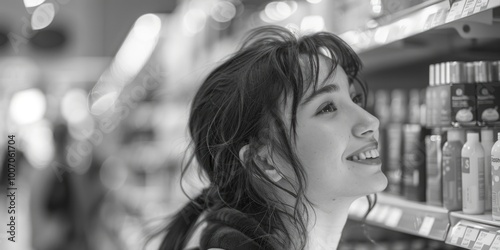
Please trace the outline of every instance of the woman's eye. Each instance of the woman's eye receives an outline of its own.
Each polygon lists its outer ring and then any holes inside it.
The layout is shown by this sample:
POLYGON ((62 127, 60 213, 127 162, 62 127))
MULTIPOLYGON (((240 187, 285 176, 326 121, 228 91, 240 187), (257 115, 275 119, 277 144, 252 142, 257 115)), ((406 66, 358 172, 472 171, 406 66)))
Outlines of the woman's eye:
POLYGON ((352 97, 352 101, 356 104, 360 106, 363 106, 363 101, 362 96, 363 95, 360 94, 356 95, 352 97))
POLYGON ((319 114, 329 113, 337 111, 337 108, 334 103, 329 103, 321 109, 318 113, 319 114))

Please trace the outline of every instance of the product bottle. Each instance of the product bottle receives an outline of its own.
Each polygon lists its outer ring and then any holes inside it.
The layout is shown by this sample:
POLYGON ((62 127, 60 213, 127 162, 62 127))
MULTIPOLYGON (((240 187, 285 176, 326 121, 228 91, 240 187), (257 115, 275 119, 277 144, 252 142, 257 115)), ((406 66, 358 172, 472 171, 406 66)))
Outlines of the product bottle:
POLYGON ((403 194, 406 199, 416 201, 425 201, 426 199, 426 162, 425 150, 421 150, 425 147, 424 141, 427 131, 418 124, 405 124, 403 127, 403 168, 402 172, 403 190, 403 194))
POLYGON ((426 155, 426 173, 427 177, 426 186, 426 200, 428 204, 439 206, 443 206, 443 194, 442 189, 443 185, 442 180, 442 151, 441 144, 442 136, 440 135, 440 131, 434 131, 432 136, 426 136, 425 141, 426 155))
POLYGON ((390 93, 386 90, 378 90, 375 94, 374 107, 374 112, 375 116, 379 119, 380 123, 379 130, 379 149, 380 157, 382 161, 382 170, 384 174, 388 175, 388 148, 387 150, 388 144, 386 143, 387 139, 387 127, 390 121, 390 114, 389 110, 390 104, 390 93))
POLYGON ((482 214, 484 211, 485 193, 484 186, 484 151, 480 142, 479 141, 479 134, 476 132, 467 132, 467 140, 463 147, 461 152, 462 156, 462 192, 463 210, 464 214, 482 214))
POLYGON ((451 119, 454 126, 476 126, 476 86, 473 79, 471 82, 465 81, 474 75, 472 70, 470 75, 469 72, 474 65, 470 63, 454 62, 450 62, 449 69, 451 88, 450 92, 451 104, 451 119))
POLYGON ((475 80, 477 85, 476 93, 477 99, 477 113, 478 123, 481 125, 491 125, 495 126, 500 125, 500 116, 499 112, 500 102, 500 97, 498 94, 500 90, 500 82, 496 78, 499 64, 494 62, 492 63, 485 61, 479 61, 474 63, 475 80))
POLYGON ((498 139, 491 149, 491 160, 492 180, 492 216, 494 220, 500 220, 500 133, 498 133, 498 139))
POLYGON ((491 163, 491 151, 493 144, 493 129, 481 129, 481 143, 483 147, 484 153, 485 151, 484 158, 484 162, 485 184, 485 211, 490 211, 492 208, 492 189, 491 184, 492 186, 491 163))
POLYGON ((447 131, 447 140, 442 149, 442 160, 443 182, 443 203, 444 207, 451 211, 462 209, 462 184, 461 161, 461 152, 463 145, 461 138, 461 130, 453 128, 447 131))
POLYGON ((397 195, 404 195, 403 190, 404 184, 402 180, 404 168, 403 165, 403 125, 406 121, 407 107, 408 103, 405 90, 400 89, 394 89, 391 93, 390 112, 390 121, 387 127, 385 140, 386 146, 387 162, 386 173, 388 180, 388 184, 386 192, 397 195))
POLYGON ((434 105, 434 101, 432 92, 435 84, 435 77, 436 69, 437 65, 431 64, 429 67, 429 85, 426 89, 425 97, 426 113, 426 127, 430 127, 434 126, 433 121, 433 115, 434 109, 433 111, 434 105))

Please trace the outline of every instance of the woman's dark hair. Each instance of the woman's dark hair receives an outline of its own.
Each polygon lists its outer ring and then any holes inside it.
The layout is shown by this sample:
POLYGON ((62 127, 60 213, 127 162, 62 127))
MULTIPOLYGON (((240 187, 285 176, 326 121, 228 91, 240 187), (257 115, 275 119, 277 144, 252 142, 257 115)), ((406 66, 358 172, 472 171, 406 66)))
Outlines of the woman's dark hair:
MULTIPOLYGON (((362 64, 355 52, 337 36, 324 32, 315 33, 298 37, 295 33, 281 27, 267 26, 253 30, 246 39, 239 50, 211 72, 202 84, 193 100, 189 120, 189 131, 192 138, 193 154, 188 160, 183 172, 196 161, 201 169, 208 178, 210 185, 197 197, 193 199, 173 217, 167 228, 167 233, 159 249, 182 249, 187 242, 190 231, 203 211, 212 211, 225 207, 236 209, 257 220, 267 235, 263 240, 276 249, 304 248, 306 241, 306 227, 308 218, 306 206, 312 205, 305 196, 306 181, 304 169, 294 150, 297 108, 307 90, 311 88, 316 89, 320 83, 318 77, 320 60, 326 60, 329 68, 328 78, 333 75, 337 66, 341 66, 351 81, 357 81, 357 76, 362 64), (253 160, 257 153, 257 149, 264 145, 270 146, 273 153, 286 160, 295 175, 294 180, 288 180, 294 190, 286 190, 269 179, 253 160), (286 205, 276 198, 272 190, 279 190, 287 192, 295 198, 295 204, 289 209, 283 209, 286 205), (284 104, 291 105, 291 121, 283 121, 282 108, 284 104), (291 240, 292 234, 285 226, 287 218, 297 227, 293 235, 302 238, 291 240), (244 161, 239 158, 239 150, 246 145, 250 145, 244 161), (297 241, 300 245, 289 245, 297 241)), ((366 95, 366 87, 361 83, 361 89, 366 95)))

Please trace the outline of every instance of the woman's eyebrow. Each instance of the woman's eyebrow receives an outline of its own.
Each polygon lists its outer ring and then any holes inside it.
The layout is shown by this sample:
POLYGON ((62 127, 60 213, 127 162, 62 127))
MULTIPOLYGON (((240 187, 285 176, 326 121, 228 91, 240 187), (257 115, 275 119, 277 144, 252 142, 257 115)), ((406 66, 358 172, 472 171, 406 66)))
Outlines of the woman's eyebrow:
POLYGON ((336 84, 329 84, 327 85, 326 85, 317 90, 315 90, 312 94, 305 98, 303 102, 300 104, 301 106, 306 104, 318 96, 323 94, 335 92, 340 90, 339 86, 336 84))

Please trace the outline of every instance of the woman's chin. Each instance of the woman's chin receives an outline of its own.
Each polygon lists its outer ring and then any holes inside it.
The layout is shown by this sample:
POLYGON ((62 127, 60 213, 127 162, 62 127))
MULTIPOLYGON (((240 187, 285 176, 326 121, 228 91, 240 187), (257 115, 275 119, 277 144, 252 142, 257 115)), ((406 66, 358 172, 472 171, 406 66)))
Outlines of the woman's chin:
POLYGON ((386 176, 381 172, 372 177, 370 181, 371 183, 371 192, 368 194, 371 194, 381 192, 386 189, 386 188, 388 184, 388 180, 386 176))

